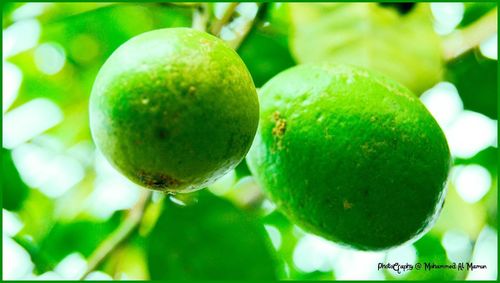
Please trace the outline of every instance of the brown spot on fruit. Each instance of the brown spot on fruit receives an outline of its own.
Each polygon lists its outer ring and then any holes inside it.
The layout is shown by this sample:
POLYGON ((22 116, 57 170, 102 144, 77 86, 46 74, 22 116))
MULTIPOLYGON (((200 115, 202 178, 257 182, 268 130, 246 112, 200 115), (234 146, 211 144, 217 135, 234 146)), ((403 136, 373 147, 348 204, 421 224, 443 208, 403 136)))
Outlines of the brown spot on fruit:
POLYGON ((154 189, 159 190, 163 190, 173 188, 185 183, 168 175, 164 174, 157 174, 155 175, 147 173, 143 171, 139 171, 138 176, 139 180, 148 187, 154 189))
POLYGON ((273 127, 272 133, 273 135, 279 137, 283 136, 286 130, 286 121, 283 119, 281 119, 277 121, 274 128, 273 127))
POLYGON ((280 117, 280 113, 278 112, 274 112, 273 115, 273 120, 275 121, 275 125, 273 129, 272 130, 272 134, 275 138, 276 142, 276 145, 278 149, 282 149, 282 139, 286 131, 286 120, 280 117))
POLYGON ((273 136, 278 137, 280 137, 284 135, 286 130, 286 120, 281 118, 280 119, 280 114, 279 112, 275 112, 273 113, 274 125, 273 132, 273 136))
POLYGON ((351 204, 348 200, 344 200, 343 202, 343 206, 344 210, 346 210, 352 208, 352 202, 351 204))

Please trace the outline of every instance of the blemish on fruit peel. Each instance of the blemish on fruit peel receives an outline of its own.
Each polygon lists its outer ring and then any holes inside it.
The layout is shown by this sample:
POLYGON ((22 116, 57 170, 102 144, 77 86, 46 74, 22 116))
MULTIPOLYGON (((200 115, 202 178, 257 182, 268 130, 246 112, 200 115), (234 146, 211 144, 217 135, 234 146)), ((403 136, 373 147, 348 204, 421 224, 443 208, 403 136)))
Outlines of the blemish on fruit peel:
POLYGON ((344 200, 343 203, 343 208, 346 210, 352 208, 352 202, 351 204, 348 200, 344 200))

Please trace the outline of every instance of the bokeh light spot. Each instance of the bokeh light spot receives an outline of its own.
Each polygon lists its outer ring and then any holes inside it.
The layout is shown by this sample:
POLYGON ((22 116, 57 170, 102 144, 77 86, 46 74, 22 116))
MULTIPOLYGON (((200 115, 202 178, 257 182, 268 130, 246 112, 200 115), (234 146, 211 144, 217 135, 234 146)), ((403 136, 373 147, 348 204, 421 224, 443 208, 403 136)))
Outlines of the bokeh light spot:
POLYGON ((229 192, 236 181, 236 175, 235 170, 230 170, 230 171, 216 181, 208 187, 209 190, 216 195, 220 196, 224 195, 229 192))
POLYGON ((456 120, 448 127, 444 129, 450 148, 452 154, 457 157, 464 158, 470 158, 482 150, 490 146, 497 147, 497 121, 477 112, 469 111, 463 111, 458 116, 456 120))
POLYGON ((450 33, 454 31, 458 24, 462 21, 464 13, 465 8, 463 3, 431 3, 431 10, 435 20, 434 23, 434 28, 437 33, 441 35, 445 35, 450 33))
POLYGON ((470 240, 468 236, 465 232, 458 230, 449 230, 443 235, 442 240, 442 244, 446 251, 448 259, 452 262, 465 262, 469 260, 471 255, 472 249, 472 245, 470 240))
POLYGON ((23 76, 22 71, 15 65, 4 61, 2 69, 3 69, 2 85, 3 107, 3 112, 5 112, 13 103, 17 97, 22 82, 23 76))
POLYGON ((67 155, 55 152, 51 149, 33 144, 24 144, 13 150, 13 159, 20 172, 23 181, 31 187, 37 188, 45 195, 52 198, 56 198, 61 196, 83 179, 85 172, 83 167, 78 160, 67 155))
POLYGON ((482 166, 475 164, 470 165, 462 166, 455 166, 452 171, 451 176, 453 182, 456 190, 463 200, 469 203, 474 203, 482 199, 490 189, 492 183, 492 179, 490 174, 488 170, 482 166))
POLYGON ((7 29, 3 30, 2 36, 3 44, 3 59, 11 57, 21 52, 29 49, 35 46, 38 42, 40 36, 41 30, 41 26, 38 20, 32 19, 28 19, 26 20, 18 21, 9 26, 7 29))
POLYGON ((282 240, 280 231, 274 226, 270 225, 264 225, 265 229, 268 234, 275 249, 278 250, 281 246, 282 240))
POLYGON ((35 51, 34 58, 36 67, 43 73, 48 75, 52 75, 56 74, 61 71, 65 64, 66 58, 65 52, 63 47, 56 43, 45 43, 38 46, 35 51))
POLYGON ((29 276, 34 268, 34 264, 31 260, 30 256, 26 250, 12 239, 5 235, 3 235, 2 248, 2 253, 3 257, 2 262, 2 279, 7 280, 17 280, 25 278, 29 276))
POLYGON ((130 181, 109 164, 100 151, 97 151, 95 165, 97 175, 92 193, 85 202, 86 209, 90 214, 99 219, 106 220, 116 211, 128 209, 132 207, 136 203, 139 198, 140 193, 142 189, 130 181))
POLYGON ((54 271, 58 274, 63 278, 69 280, 75 280, 82 276, 85 271, 87 267, 87 262, 83 256, 79 253, 72 253, 61 260, 55 268, 54 271))
POLYGON ((459 114, 463 111, 463 103, 461 99, 455 86, 448 82, 440 82, 432 88, 422 94, 420 98, 429 111, 430 111, 439 124, 443 128, 447 126, 454 121, 459 114))
POLYGON ((76 61, 80 63, 85 63, 83 64, 92 63, 99 56, 101 51, 99 43, 95 37, 89 34, 78 34, 70 43, 69 51, 72 58, 76 61))
MULTIPOLYGON (((393 264, 394 263, 398 263, 402 265, 408 264, 413 265, 417 262, 417 253, 416 248, 412 245, 407 244, 394 249, 388 250, 386 257, 386 262, 393 264)), ((401 269, 399 273, 393 269, 389 269, 389 271, 393 276, 398 277, 402 277, 406 275, 408 271, 402 271, 401 269)))
POLYGON ((27 3, 14 10, 12 14, 12 19, 16 21, 29 19, 32 18, 36 17, 40 15, 48 8, 49 8, 55 4, 53 3, 27 3))
POLYGON ((5 234, 11 237, 16 235, 23 227, 24 225, 19 217, 16 213, 3 209, 2 212, 2 229, 3 234, 5 234))
POLYGON ((93 271, 95 272, 91 272, 88 276, 86 276, 84 280, 89 281, 105 281, 103 280, 110 281, 114 279, 109 275, 101 271, 93 271))
POLYGON ((486 226, 481 232, 477 239, 476 244, 474 248, 473 256, 471 262, 478 265, 484 265, 487 267, 484 269, 476 269, 472 272, 469 272, 466 280, 497 280, 498 272, 498 236, 496 231, 492 227, 486 226))
POLYGON ((25 142, 51 128, 60 123, 63 119, 63 115, 61 110, 55 103, 48 99, 42 98, 37 98, 26 103, 6 113, 3 122, 3 146, 6 148, 11 149, 25 142))
POLYGON ((336 246, 320 237, 308 234, 307 234, 298 241, 293 253, 293 262, 297 268, 304 272, 309 272, 320 271, 325 272, 334 270, 333 269, 332 261, 338 252, 338 248, 336 246))
POLYGON ((497 34, 496 34, 491 37, 487 39, 483 42, 480 45, 480 50, 482 55, 488 58, 495 60, 497 60, 498 55, 498 51, 497 42, 498 38, 497 34))

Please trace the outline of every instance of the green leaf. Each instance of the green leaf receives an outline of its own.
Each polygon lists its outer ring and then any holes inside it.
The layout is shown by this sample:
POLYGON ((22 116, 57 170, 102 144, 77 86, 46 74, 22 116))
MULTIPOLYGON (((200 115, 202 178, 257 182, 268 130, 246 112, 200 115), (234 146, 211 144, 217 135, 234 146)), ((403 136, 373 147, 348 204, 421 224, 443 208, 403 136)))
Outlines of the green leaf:
POLYGON ((162 279, 218 280, 229 279, 275 279, 276 275, 274 255, 265 231, 258 221, 236 207, 228 201, 215 197, 207 191, 202 191, 196 196, 197 201, 186 206, 182 206, 166 200, 164 209, 151 233, 148 238, 147 253, 151 279, 155 280, 162 279))
POLYGON ((498 148, 494 147, 489 147, 481 151, 471 158, 467 159, 455 159, 454 164, 459 165, 478 164, 484 167, 488 170, 491 175, 492 179, 492 183, 489 191, 480 202, 482 206, 486 209, 487 219, 486 218, 487 224, 497 229, 498 227, 498 204, 497 206, 498 198, 498 167, 497 169, 498 161, 498 148))
POLYGON ((2 7, 2 22, 3 28, 5 28, 11 24, 12 24, 13 21, 12 16, 12 12, 23 5, 23 3, 15 2, 3 2, 1 3, 2 7))
POLYGON ((275 210, 261 219, 265 224, 276 228, 280 232, 281 238, 281 244, 277 252, 277 254, 283 265, 286 265, 286 273, 284 269, 279 275, 279 280, 287 280, 291 279, 296 280, 334 280, 335 276, 333 271, 324 272, 318 271, 308 273, 297 268, 294 262, 294 252, 299 240, 302 236, 297 233, 295 225, 284 215, 279 210, 275 210))
POLYGON ((2 180, 3 202, 3 208, 13 211, 18 210, 22 207, 23 203, 27 198, 30 190, 24 183, 21 179, 18 171, 14 164, 10 151, 6 149, 2 148, 2 180))
POLYGON ((471 239, 476 239, 484 225, 487 216, 486 213, 486 208, 480 203, 471 204, 464 201, 457 192, 450 182, 449 185, 443 209, 435 225, 431 231, 436 234, 443 234, 449 230, 452 229, 460 230, 466 233, 471 239), (460 218, 460 222, 456 220, 460 218))
MULTIPOLYGON (((401 277, 396 277, 386 270, 384 272, 388 279, 419 280, 451 280, 456 279, 458 272, 456 269, 426 269, 425 264, 433 264, 438 265, 453 264, 447 257, 446 251, 443 247, 439 238, 431 233, 429 233, 413 244, 417 253, 417 263, 421 264, 421 268, 408 271, 401 277)), ((405 262, 400 263, 405 265, 405 262)))
POLYGON ((289 25, 288 18, 288 10, 285 5, 278 5, 275 3, 270 3, 266 8, 265 17, 262 19, 260 24, 253 28, 243 43, 237 51, 247 66, 257 87, 260 87, 277 74, 282 71, 295 65, 296 64, 290 52, 288 44, 288 29, 289 25))
POLYGON ((135 230, 127 241, 121 245, 114 251, 110 255, 108 259, 103 264, 102 271, 108 274, 114 274, 116 279, 120 278, 130 280, 148 280, 149 278, 146 256, 144 249, 145 239, 138 234, 135 230))
POLYGON ((89 52, 95 52, 97 56, 98 62, 93 62, 98 68, 102 64, 107 57, 119 46, 127 40, 136 35, 155 29, 167 27, 189 26, 191 23, 191 14, 189 9, 170 6, 130 4, 121 4, 119 5, 112 5, 93 10, 87 13, 82 13, 56 21, 46 25, 42 33, 41 41, 55 41, 68 48, 67 52, 69 61, 82 63, 82 57, 87 56, 89 52), (132 24, 131 19, 134 19, 132 24))
POLYGON ((251 176, 251 173, 249 169, 247 164, 246 159, 243 159, 237 166, 235 169, 236 178, 239 180, 246 176, 251 176))
POLYGON ((299 63, 313 63, 332 62, 350 64, 361 66, 377 71, 400 82, 419 95, 440 80, 442 71, 442 54, 441 41, 433 29, 432 20, 429 9, 428 4, 419 4, 408 13, 401 16, 395 9, 382 7, 375 3, 329 3, 315 4, 295 3, 290 5, 292 21, 292 30, 291 45, 292 53, 299 63))
POLYGON ((76 220, 73 222, 57 222, 39 244, 40 252, 44 254, 49 255, 52 260, 58 262, 71 253, 77 252, 81 254, 85 257, 89 257, 102 241, 118 227, 120 220, 120 214, 116 214, 108 220, 101 222, 95 222, 87 220, 76 220))
POLYGON ((455 158, 454 165, 459 165, 478 164, 484 166, 493 176, 497 175, 498 148, 494 147, 488 147, 478 153, 472 157, 467 159, 455 158))
POLYGON ((456 86, 462 100, 464 104, 464 108, 482 113, 493 119, 497 119, 497 105, 498 97, 497 93, 498 79, 497 61, 486 58, 479 54, 478 50, 473 50, 448 63, 446 78, 456 86))
POLYGON ((466 2, 468 3, 464 3, 464 14, 462 20, 459 25, 459 27, 464 27, 474 22, 480 18, 482 16, 497 6, 497 2, 466 2))
POLYGON ((487 213, 487 224, 497 230, 498 228, 498 204, 497 206, 498 200, 498 177, 496 174, 494 177, 494 181, 490 190, 487 194, 481 201, 482 204, 486 207, 487 213))
POLYGON ((13 237, 13 241, 14 240, 27 251, 31 258, 31 259, 35 266, 35 274, 42 274, 49 271, 53 270, 57 264, 57 262, 53 261, 50 256, 45 254, 41 252, 39 248, 36 244, 31 237, 24 235, 26 236, 17 236, 13 237))
POLYGON ((264 28, 254 29, 248 36, 238 51, 239 54, 247 66, 257 87, 259 87, 266 83, 266 82, 280 72, 295 65, 295 63, 286 44, 281 43, 278 37, 271 33, 263 32, 264 28))
POLYGON ((288 43, 288 39, 290 28, 291 20, 290 15, 290 11, 289 6, 283 3, 273 3, 269 3, 269 7, 266 15, 266 19, 269 23, 269 27, 277 33, 283 35, 283 43, 288 43))
MULTIPOLYGON (((428 232, 424 237, 417 241, 414 245, 417 251, 418 262, 422 263, 424 265, 425 263, 438 264, 449 264, 451 263, 447 256, 446 251, 441 244, 441 240, 436 236, 428 232)), ((433 270, 422 270, 415 272, 410 273, 407 279, 434 280, 449 280, 453 279, 456 275, 456 271, 447 269, 435 269, 433 270)))
POLYGON ((54 217, 54 207, 55 205, 53 201, 36 189, 32 189, 18 214, 21 220, 24 225, 19 236, 27 236, 31 238, 36 242, 43 238, 47 233, 53 223, 54 217))

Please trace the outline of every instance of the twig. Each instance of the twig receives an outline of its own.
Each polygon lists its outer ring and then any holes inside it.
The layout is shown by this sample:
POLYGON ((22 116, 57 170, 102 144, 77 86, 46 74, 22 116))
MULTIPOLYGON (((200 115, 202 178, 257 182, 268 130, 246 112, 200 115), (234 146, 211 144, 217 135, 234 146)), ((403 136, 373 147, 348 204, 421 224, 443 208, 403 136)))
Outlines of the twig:
POLYGON ((211 28, 211 33, 216 36, 220 36, 219 35, 224 25, 228 23, 228 22, 232 17, 236 9, 239 4, 239 2, 230 2, 224 13, 220 19, 214 22, 211 28))
POLYGON ((485 40, 497 33, 497 7, 472 24, 461 30, 458 30, 445 38, 443 43, 444 53, 444 57, 446 61, 449 61, 460 56, 478 45, 485 40))
POLYGON ((92 254, 89 259, 87 269, 84 274, 80 278, 82 281, 86 276, 97 268, 119 245, 130 236, 133 231, 137 228, 141 221, 145 209, 150 198, 151 192, 148 190, 144 190, 141 195, 139 200, 134 207, 131 208, 129 213, 126 218, 115 231, 106 238, 92 254))
POLYGON ((244 41, 252 29, 252 28, 256 26, 257 23, 261 21, 265 18, 265 14, 267 11, 267 7, 268 3, 263 3, 259 4, 257 13, 255 17, 251 20, 247 21, 238 34, 237 38, 227 43, 234 49, 237 50, 241 45, 244 41))
POLYGON ((195 29, 202 31, 205 31, 210 17, 210 6, 206 3, 202 3, 199 5, 197 5, 193 7, 193 9, 192 28, 195 29))
POLYGON ((29 241, 26 237, 18 235, 12 237, 12 241, 13 240, 27 251, 31 258, 31 259, 35 266, 37 271, 41 274, 49 271, 54 270, 57 263, 49 256, 37 246, 30 240, 29 241))

